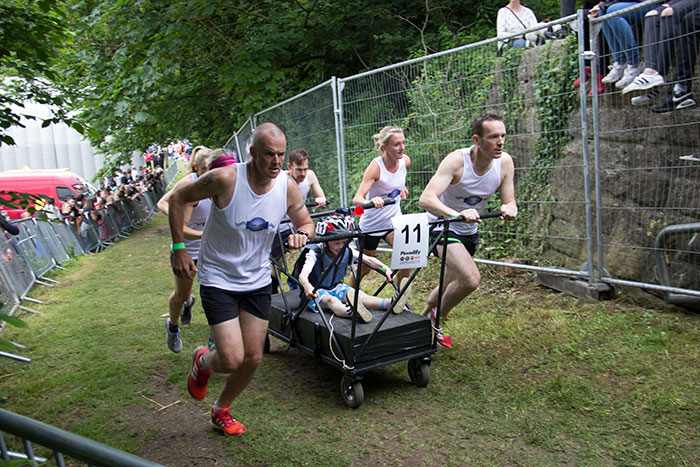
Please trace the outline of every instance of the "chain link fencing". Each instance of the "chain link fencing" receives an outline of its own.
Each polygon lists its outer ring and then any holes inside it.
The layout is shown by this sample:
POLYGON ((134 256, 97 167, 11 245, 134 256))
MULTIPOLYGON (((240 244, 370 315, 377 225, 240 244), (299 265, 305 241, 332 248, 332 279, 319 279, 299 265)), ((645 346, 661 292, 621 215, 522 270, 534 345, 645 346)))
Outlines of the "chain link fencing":
POLYGON ((661 16, 644 17, 660 6, 661 1, 646 1, 628 8, 613 10, 591 22, 591 50, 609 49, 591 64, 592 75, 605 75, 612 71, 600 63, 634 64, 635 58, 642 63, 642 68, 658 67, 665 84, 644 89, 633 85, 622 86, 625 77, 593 95, 594 150, 596 185, 597 251, 598 274, 604 282, 664 290, 667 299, 700 302, 700 293, 692 301, 677 295, 700 290, 700 244, 698 222, 700 215, 700 112, 695 104, 692 89, 697 83, 698 70, 695 60, 700 42, 700 31, 696 31, 682 11, 675 12, 680 16, 677 22, 661 25, 661 16), (623 46, 617 45, 615 32, 626 26, 644 27, 645 41, 629 41, 623 46), (685 90, 674 97, 673 90, 681 85, 685 90))
MULTIPOLYGON (((401 203, 403 213, 419 212, 418 199, 444 157, 452 151, 471 146, 471 123, 477 115, 491 111, 502 114, 507 131, 506 151, 514 158, 518 218, 512 222, 486 221, 480 227, 481 240, 476 261, 588 279, 588 283, 603 282, 647 288, 696 299, 700 298, 700 242, 696 224, 700 216, 700 111, 698 105, 659 114, 630 100, 644 93, 625 94, 610 83, 601 91, 594 85, 616 57, 605 45, 603 24, 637 9, 657 7, 661 2, 652 0, 590 21, 581 9, 577 14, 525 30, 528 40, 541 40, 547 30, 570 28, 578 32, 533 48, 498 48, 498 43, 516 35, 498 37, 321 84, 253 116, 229 141, 249 140, 252 126, 268 120, 278 125, 288 136, 287 150, 306 145, 314 148, 311 168, 324 167, 320 183, 331 193, 338 192, 333 204, 346 205, 359 185, 365 168, 376 155, 372 136, 386 125, 402 126, 406 139, 406 153, 411 160, 407 178, 408 198, 401 203)), ((664 93, 679 81, 675 64, 669 71, 664 93)), ((494 196, 486 210, 497 210, 501 202, 494 196)), ((696 40, 697 35, 687 31, 676 37, 696 40)), ((686 83, 693 85, 697 80, 697 66, 686 83)), ((642 59, 649 53, 640 45, 642 59)), ((677 50, 677 42, 666 41, 677 50)))

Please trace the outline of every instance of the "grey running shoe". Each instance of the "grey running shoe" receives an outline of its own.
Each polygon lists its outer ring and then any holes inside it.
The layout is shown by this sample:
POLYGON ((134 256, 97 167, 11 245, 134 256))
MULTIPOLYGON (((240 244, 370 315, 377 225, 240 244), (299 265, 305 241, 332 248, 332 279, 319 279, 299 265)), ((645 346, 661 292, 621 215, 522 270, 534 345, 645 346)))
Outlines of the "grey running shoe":
POLYGON ((186 325, 190 323, 192 314, 191 312, 195 302, 195 299, 192 295, 184 304, 180 316, 180 320, 181 324, 186 325))
POLYGON ((167 345, 170 350, 178 354, 182 349, 182 341, 180 338, 180 331, 173 333, 170 330, 170 318, 168 317, 165 322, 167 342, 167 345))
POLYGON ((216 348, 213 339, 212 335, 210 334, 208 338, 207 347, 208 350, 210 351, 214 351, 216 348))
MULTIPOLYGON (((359 316, 365 323, 369 323, 372 319, 372 314, 358 298, 357 307, 357 312, 359 316)), ((346 298, 351 308, 354 303, 355 297, 355 289, 351 288, 347 291, 346 298)))
MULTIPOLYGON (((395 314, 399 314, 406 308, 407 302, 410 296, 411 292, 411 286, 409 285, 407 289, 406 289, 401 297, 397 300, 392 309, 395 314)), ((400 283, 399 289, 403 289, 408 282, 408 278, 403 278, 400 283)), ((392 301, 396 300, 396 296, 398 295, 398 290, 392 299, 392 301)))

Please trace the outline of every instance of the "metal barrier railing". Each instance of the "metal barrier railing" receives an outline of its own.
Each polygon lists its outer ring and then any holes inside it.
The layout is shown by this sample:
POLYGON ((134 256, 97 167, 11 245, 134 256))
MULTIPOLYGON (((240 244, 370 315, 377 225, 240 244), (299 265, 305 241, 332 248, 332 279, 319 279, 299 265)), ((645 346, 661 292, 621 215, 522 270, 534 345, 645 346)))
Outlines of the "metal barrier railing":
POLYGON ((0 454, 5 461, 12 459, 22 459, 39 463, 45 463, 47 459, 36 456, 31 442, 53 450, 54 460, 59 467, 67 465, 63 456, 68 456, 91 466, 108 467, 122 467, 126 466, 141 467, 157 467, 162 465, 92 440, 0 408, 0 454), (2 432, 10 433, 21 438, 24 453, 9 450, 2 432))
MULTIPOLYGON (((124 200, 109 206, 84 213, 76 223, 28 218, 16 222, 19 232, 17 237, 4 232, 0 237, 0 312, 10 316, 18 309, 35 313, 39 312, 22 305, 22 301, 42 303, 26 296, 35 284, 51 286, 58 282, 44 276, 51 270, 82 254, 99 252, 144 223, 148 221, 155 211, 155 200, 158 195, 157 190, 138 194, 134 200, 124 200)), ((25 361, 29 359, 0 352, 0 355, 25 361)), ((0 331, 3 322, 0 318, 0 331)))

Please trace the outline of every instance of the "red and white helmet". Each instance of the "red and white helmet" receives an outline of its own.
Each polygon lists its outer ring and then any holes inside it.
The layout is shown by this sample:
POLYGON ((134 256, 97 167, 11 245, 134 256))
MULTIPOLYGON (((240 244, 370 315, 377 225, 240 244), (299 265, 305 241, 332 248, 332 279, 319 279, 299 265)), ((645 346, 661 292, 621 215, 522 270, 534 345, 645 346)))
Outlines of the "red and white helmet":
POLYGON ((354 232, 355 228, 353 217, 347 217, 334 214, 323 219, 316 224, 316 234, 320 236, 354 232))

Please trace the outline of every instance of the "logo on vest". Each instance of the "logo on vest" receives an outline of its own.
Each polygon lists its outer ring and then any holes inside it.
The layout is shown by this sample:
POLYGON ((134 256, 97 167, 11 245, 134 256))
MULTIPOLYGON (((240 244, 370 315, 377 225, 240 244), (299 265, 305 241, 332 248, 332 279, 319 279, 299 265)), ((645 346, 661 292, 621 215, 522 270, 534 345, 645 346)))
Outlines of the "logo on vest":
POLYGON ((397 189, 395 189, 390 192, 390 193, 384 195, 387 197, 392 199, 397 197, 400 196, 401 192, 401 190, 397 189))
POLYGON ((269 228, 275 229, 275 226, 270 223, 264 219, 259 217, 257 217, 245 222, 237 223, 237 227, 244 226, 248 230, 254 232, 265 230, 269 228))
MULTIPOLYGON (((470 206, 474 206, 480 203, 483 199, 482 197, 476 196, 471 196, 463 198, 463 202, 470 206)), ((460 199, 459 196, 458 199, 460 199)))

